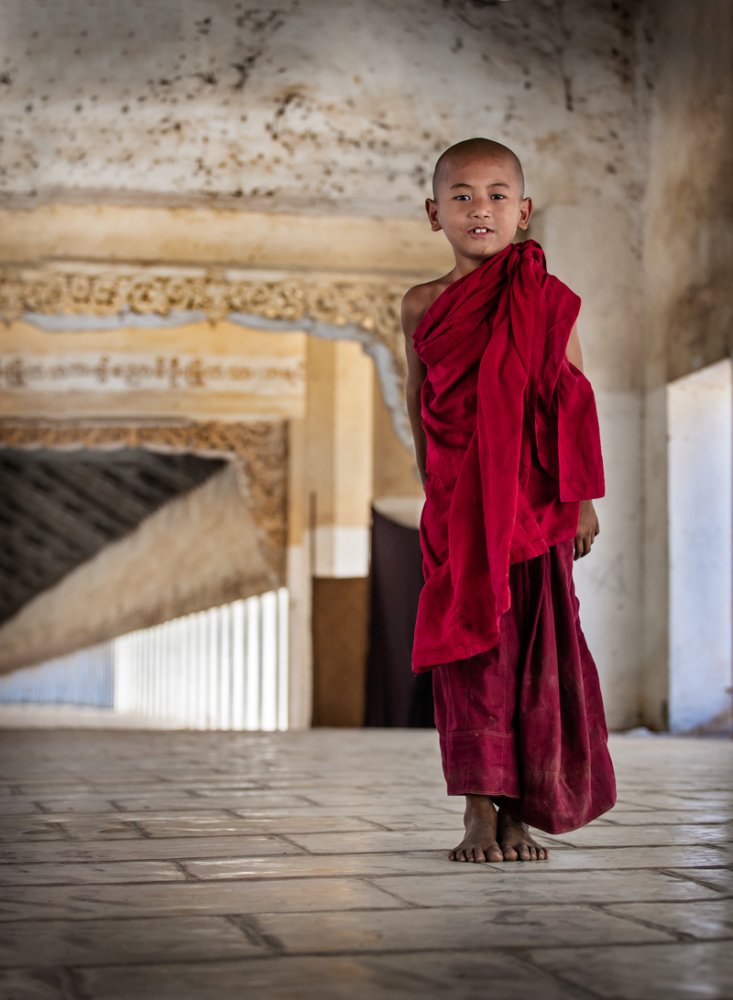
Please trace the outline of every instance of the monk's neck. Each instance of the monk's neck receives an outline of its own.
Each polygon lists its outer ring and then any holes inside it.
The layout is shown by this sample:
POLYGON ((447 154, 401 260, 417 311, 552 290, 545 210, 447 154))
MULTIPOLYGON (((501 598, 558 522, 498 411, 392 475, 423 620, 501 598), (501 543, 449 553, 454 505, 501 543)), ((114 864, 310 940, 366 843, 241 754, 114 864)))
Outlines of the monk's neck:
POLYGON ((506 244, 508 245, 487 256, 476 258, 465 257, 454 254, 455 262, 455 266, 449 275, 449 281, 452 282, 470 274, 489 261, 503 254, 511 244, 506 244))

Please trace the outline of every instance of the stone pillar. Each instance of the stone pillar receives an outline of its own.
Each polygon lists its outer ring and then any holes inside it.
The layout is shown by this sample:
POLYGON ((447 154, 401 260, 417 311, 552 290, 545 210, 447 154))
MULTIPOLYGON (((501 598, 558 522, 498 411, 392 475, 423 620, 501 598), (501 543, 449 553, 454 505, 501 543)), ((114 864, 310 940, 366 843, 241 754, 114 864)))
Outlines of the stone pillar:
POLYGON ((289 597, 288 639, 289 649, 289 706, 288 711, 289 729, 301 729, 310 727, 312 713, 312 689, 313 683, 311 629, 312 597, 312 570, 308 526, 308 496, 306 438, 306 419, 292 419, 288 425, 288 483, 286 581, 289 597))
POLYGON ((373 384, 374 366, 358 343, 345 340, 332 341, 313 336, 308 338, 307 355, 308 383, 306 393, 307 457, 306 475, 310 512, 309 530, 314 531, 314 575, 321 577, 344 577, 365 576, 368 571, 369 508, 372 487, 373 384))
POLYGON ((305 478, 308 502, 308 545, 312 580, 313 702, 312 722, 316 725, 361 725, 363 718, 368 600, 366 581, 369 565, 370 507, 373 481, 374 365, 357 342, 309 337, 307 359, 305 478))

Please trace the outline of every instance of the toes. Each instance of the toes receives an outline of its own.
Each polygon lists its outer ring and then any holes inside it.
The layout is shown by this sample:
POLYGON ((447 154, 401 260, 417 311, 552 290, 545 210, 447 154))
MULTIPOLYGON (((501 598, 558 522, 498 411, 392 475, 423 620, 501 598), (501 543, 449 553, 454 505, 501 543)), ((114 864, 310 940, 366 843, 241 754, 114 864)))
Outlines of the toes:
POLYGON ((477 863, 481 863, 485 861, 485 856, 483 851, 480 847, 478 848, 474 848, 472 852, 472 860, 477 863))
POLYGON ((518 860, 518 855, 516 850, 510 845, 502 845, 503 856, 505 861, 514 861, 518 860))
POLYGON ((494 845, 489 848, 488 853, 487 860, 490 862, 504 862, 504 855, 501 848, 497 845, 494 845))
POLYGON ((527 861, 531 860, 531 854, 529 845, 525 843, 521 843, 518 849, 519 859, 522 861, 527 861))

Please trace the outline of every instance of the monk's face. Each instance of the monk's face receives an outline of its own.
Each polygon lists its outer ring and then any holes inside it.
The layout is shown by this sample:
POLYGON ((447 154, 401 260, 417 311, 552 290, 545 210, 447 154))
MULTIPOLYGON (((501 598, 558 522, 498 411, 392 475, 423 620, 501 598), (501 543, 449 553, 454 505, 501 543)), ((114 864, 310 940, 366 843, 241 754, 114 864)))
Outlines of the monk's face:
POLYGON ((501 251, 512 242, 518 229, 527 230, 532 208, 531 199, 523 197, 522 179, 510 157, 481 153, 451 158, 442 165, 436 181, 435 198, 426 200, 426 208, 432 229, 436 231, 442 230, 453 248, 460 270, 470 270, 486 258, 501 251))

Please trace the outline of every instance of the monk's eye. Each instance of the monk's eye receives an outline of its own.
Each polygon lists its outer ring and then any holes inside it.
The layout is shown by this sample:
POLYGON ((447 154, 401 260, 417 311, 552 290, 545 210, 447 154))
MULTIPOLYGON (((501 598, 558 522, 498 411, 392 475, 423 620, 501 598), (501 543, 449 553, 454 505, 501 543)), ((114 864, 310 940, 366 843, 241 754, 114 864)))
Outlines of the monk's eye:
POLYGON ((456 198, 453 200, 469 200, 470 195, 469 197, 467 194, 460 194, 454 197, 456 198))
POLYGON ((504 194, 500 193, 492 193, 490 197, 493 199, 498 199, 503 200, 507 197, 504 194))

